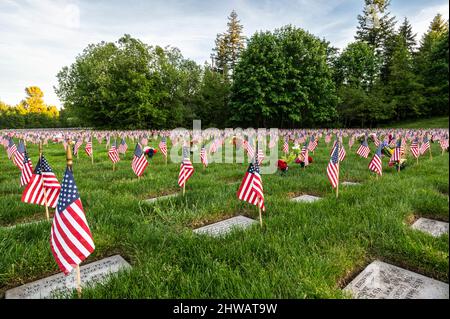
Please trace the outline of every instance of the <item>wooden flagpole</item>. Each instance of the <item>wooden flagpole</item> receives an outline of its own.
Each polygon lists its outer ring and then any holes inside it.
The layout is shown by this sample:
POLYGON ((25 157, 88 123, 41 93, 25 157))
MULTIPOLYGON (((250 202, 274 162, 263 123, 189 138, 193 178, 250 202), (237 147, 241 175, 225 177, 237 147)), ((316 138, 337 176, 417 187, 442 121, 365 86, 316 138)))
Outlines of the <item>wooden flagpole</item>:
MULTIPOLYGON (((44 186, 43 178, 43 176, 41 180, 42 182, 42 187, 44 195, 44 202, 45 206, 46 216, 47 221, 49 221, 49 216, 48 203, 46 190, 44 186)), ((41 163, 42 157, 42 140, 40 140, 39 145, 39 163, 41 163)), ((41 173, 42 175, 42 170, 41 173)))
MULTIPOLYGON (((76 279, 77 285, 76 283, 76 288, 78 295, 79 298, 81 298, 82 289, 81 286, 81 277, 79 263, 76 267, 76 279)), ((72 170, 73 161, 72 156, 72 152, 70 147, 67 147, 66 153, 66 157, 67 167, 68 169, 72 170)), ((70 139, 69 141, 69 146, 70 144, 70 139)))
POLYGON ((339 158, 338 161, 338 168, 337 181, 336 194, 336 198, 338 198, 339 190, 339 186, 340 180, 339 182, 340 176, 340 167, 339 158))
POLYGON ((257 202, 259 213, 260 225, 261 229, 263 227, 262 220, 262 214, 261 209, 260 205, 259 207, 260 199, 258 199, 258 204, 257 202))
POLYGON ((428 143, 430 143, 429 150, 430 156, 430 160, 434 159, 432 157, 431 145, 431 142, 428 143))
POLYGON ((91 162, 93 166, 94 163, 94 156, 93 141, 93 135, 91 131, 91 154, 92 152, 91 158, 91 162))
POLYGON ((186 180, 183 185, 183 196, 185 196, 185 188, 186 180))

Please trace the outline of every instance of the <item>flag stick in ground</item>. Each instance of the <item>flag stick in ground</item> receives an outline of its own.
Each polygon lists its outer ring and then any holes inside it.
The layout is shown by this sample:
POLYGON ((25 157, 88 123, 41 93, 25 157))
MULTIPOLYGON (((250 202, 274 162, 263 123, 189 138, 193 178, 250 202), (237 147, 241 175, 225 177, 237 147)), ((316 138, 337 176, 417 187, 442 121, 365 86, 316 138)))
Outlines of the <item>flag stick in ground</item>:
POLYGON ((185 195, 185 183, 183 186, 183 192, 182 193, 184 197, 185 195))
POLYGON ((430 142, 429 150, 430 156, 430 160, 432 160, 432 153, 431 148, 431 144, 430 142))
MULTIPOLYGON (((42 187, 44 195, 44 199, 46 215, 47 221, 49 221, 49 212, 48 208, 47 193, 45 187, 43 185, 43 179, 41 179, 42 183, 42 187)), ((39 144, 39 164, 40 164, 42 156, 42 141, 40 141, 39 144)))
POLYGON ((337 169, 338 170, 337 179, 336 194, 336 198, 338 198, 339 190, 339 179, 340 171, 339 173, 340 169, 340 164, 339 162, 337 169))
POLYGON ((94 154, 93 145, 93 135, 91 132, 91 153, 92 151, 91 158, 91 162, 93 166, 94 163, 94 156, 93 152, 94 154))
POLYGON ((262 223, 262 216, 261 207, 259 205, 260 199, 258 199, 258 204, 257 204, 259 212, 260 225, 262 229, 263 226, 262 223))
POLYGON ((81 278, 80 269, 79 265, 77 265, 76 269, 77 275, 76 273, 77 281, 77 286, 76 288, 78 293, 78 297, 81 298, 82 291, 81 284, 81 278))

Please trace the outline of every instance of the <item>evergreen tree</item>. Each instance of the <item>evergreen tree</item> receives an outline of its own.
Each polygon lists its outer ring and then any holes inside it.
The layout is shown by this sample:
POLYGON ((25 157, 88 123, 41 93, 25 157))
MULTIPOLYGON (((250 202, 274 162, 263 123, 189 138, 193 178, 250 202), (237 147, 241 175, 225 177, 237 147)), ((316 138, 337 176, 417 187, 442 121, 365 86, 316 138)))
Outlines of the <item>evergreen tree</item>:
POLYGON ((410 23, 406 17, 405 17, 403 22, 399 29, 398 33, 402 38, 406 45, 410 53, 413 53, 417 44, 416 39, 417 34, 413 34, 412 27, 410 23))

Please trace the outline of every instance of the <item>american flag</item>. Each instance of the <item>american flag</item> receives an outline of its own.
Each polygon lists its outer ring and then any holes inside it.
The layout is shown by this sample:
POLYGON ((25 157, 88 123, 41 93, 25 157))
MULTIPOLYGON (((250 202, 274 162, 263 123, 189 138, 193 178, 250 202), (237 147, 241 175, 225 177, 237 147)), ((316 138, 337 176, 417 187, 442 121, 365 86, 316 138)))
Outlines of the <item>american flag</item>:
POLYGON ((162 137, 161 142, 160 140, 159 147, 160 151, 164 154, 165 157, 167 157, 167 150, 166 137, 162 137))
POLYGON ((418 158, 420 154, 419 145, 419 141, 417 136, 412 142, 410 148, 410 150, 414 158, 418 158))
POLYGON ((63 144, 64 149, 66 150, 67 148, 68 143, 66 139, 64 139, 63 144))
POLYGON ((257 161, 259 166, 261 165, 265 157, 264 153, 262 149, 257 147, 257 161))
POLYGON ((342 142, 339 149, 339 161, 341 162, 345 159, 346 155, 346 152, 344 146, 343 147, 342 142))
POLYGON ((22 195, 22 202, 33 204, 46 205, 45 200, 45 196, 47 199, 47 206, 55 209, 58 198, 60 192, 61 186, 58 181, 50 166, 43 155, 42 155, 37 164, 34 172, 31 178, 22 195))
POLYGON ((91 157, 92 155, 92 140, 91 140, 87 142, 85 147, 85 151, 88 156, 91 157))
POLYGON ((209 152, 210 154, 214 154, 217 150, 217 144, 215 139, 211 144, 210 149, 209 147, 209 152))
POLYGON ((325 143, 328 144, 330 143, 332 136, 331 134, 327 134, 325 137, 325 143))
POLYGON ((305 167, 309 165, 309 150, 307 144, 308 143, 305 143, 301 151, 301 156, 303 159, 304 165, 305 167))
POLYGON ((288 139, 286 138, 284 139, 283 148, 283 152, 287 154, 288 152, 289 154, 289 148, 288 139))
POLYGON ((33 172, 33 168, 31 160, 28 156, 27 152, 25 150, 24 154, 24 158, 23 163, 21 170, 21 174, 20 181, 21 186, 26 186, 29 182, 32 176, 33 172))
POLYGON ((248 156, 250 159, 254 157, 255 153, 254 154, 253 142, 250 138, 248 142, 245 138, 243 142, 244 148, 247 152, 248 156))
POLYGON ((178 180, 178 186, 183 187, 189 178, 193 175, 194 172, 194 168, 190 160, 189 156, 189 152, 187 148, 183 146, 183 158, 182 162, 180 166, 180 170, 178 180))
POLYGON ((76 155, 78 154, 78 151, 82 144, 83 144, 83 141, 80 137, 75 144, 73 150, 73 154, 76 155))
POLYGON ((401 157, 401 139, 399 139, 395 148, 393 155, 391 157, 390 162, 393 162, 400 161, 401 157))
POLYGON ((208 167, 207 151, 206 153, 205 145, 203 145, 200 152, 200 156, 202 164, 206 167, 207 165, 208 167))
POLYGON ((263 187, 258 164, 257 161, 253 161, 249 166, 239 188, 237 193, 237 197, 241 200, 245 201, 253 205, 258 205, 262 211, 265 211, 264 198, 263 187))
POLYGON ((424 136, 423 141, 420 148, 420 152, 422 155, 430 148, 430 144, 429 140, 427 136, 424 136))
POLYGON ((385 145, 379 145, 375 153, 368 166, 369 170, 374 172, 381 176, 382 174, 382 168, 381 151, 384 146, 385 145))
POLYGON ((312 136, 308 146, 308 150, 314 152, 314 151, 318 144, 317 140, 313 134, 312 136))
POLYGON ((114 142, 108 152, 108 156, 110 160, 114 163, 116 163, 120 161, 120 159, 118 151, 116 147, 116 142, 114 142))
POLYGON ((339 183, 339 143, 335 143, 335 144, 331 157, 329 164, 327 166, 327 175, 330 182, 333 188, 336 188, 339 183))
POLYGON ((145 156, 145 154, 142 150, 141 146, 137 143, 135 148, 134 155, 131 166, 132 166, 133 171, 137 176, 141 176, 145 170, 149 163, 148 162, 145 156))
POLYGON ((79 193, 71 169, 68 167, 65 172, 62 184, 61 194, 58 200, 56 209, 52 224, 51 231, 50 245, 54 258, 60 269, 66 275, 70 272, 93 252, 95 248, 92 235, 86 219, 79 193))
POLYGON ((370 152, 370 148, 368 147, 367 138, 367 136, 362 143, 361 141, 361 144, 356 153, 362 157, 367 158, 370 152))
POLYGON ((24 162, 24 157, 25 147, 23 141, 20 141, 18 145, 17 150, 14 154, 14 159, 13 161, 16 166, 21 170, 24 162))
POLYGON ((352 136, 349 140, 348 144, 349 146, 350 151, 354 143, 354 137, 352 136))
MULTIPOLYGON (((128 148, 128 146, 124 138, 122 138, 121 142, 118 148, 118 153, 123 154, 125 154, 128 148)), ((144 145, 143 143, 142 145, 144 145)))
POLYGON ((17 148, 12 138, 9 138, 9 143, 7 149, 8 158, 11 159, 12 156, 17 152, 17 148))
POLYGON ((142 137, 141 142, 140 140, 141 144, 141 145, 146 146, 148 145, 148 138, 146 137, 142 137))
POLYGON ((449 146, 449 139, 447 138, 441 138, 439 141, 442 151, 445 151, 449 146))

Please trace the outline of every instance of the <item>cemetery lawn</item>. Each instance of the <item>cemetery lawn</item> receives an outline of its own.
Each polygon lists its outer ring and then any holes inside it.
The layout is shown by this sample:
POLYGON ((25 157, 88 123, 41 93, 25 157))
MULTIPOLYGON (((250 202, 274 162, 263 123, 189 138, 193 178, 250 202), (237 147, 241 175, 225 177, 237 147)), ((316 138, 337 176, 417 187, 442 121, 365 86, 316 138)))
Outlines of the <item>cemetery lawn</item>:
POLYGON ((381 127, 392 128, 404 128, 417 129, 440 128, 449 128, 449 116, 441 116, 443 117, 423 118, 425 119, 415 120, 403 121, 391 123, 381 127))
MULTIPOLYGON (((74 159, 73 171, 96 247, 95 251, 83 264, 119 253, 132 265, 132 271, 118 275, 106 283, 83 290, 83 298, 351 298, 341 289, 373 260, 378 259, 448 283, 449 253, 448 234, 437 238, 410 228, 410 224, 420 216, 448 222, 449 153, 442 155, 438 143, 432 144, 433 159, 427 154, 419 159, 419 165, 409 156, 406 169, 399 173, 387 165, 388 159, 383 157, 383 176, 379 180, 367 169, 374 147, 366 160, 356 155, 357 144, 350 151, 346 140, 347 157, 341 165, 341 181, 361 182, 360 186, 340 186, 338 200, 332 191, 326 175, 326 166, 329 160, 329 147, 321 139, 310 166, 303 169, 292 163, 286 177, 275 174, 262 176, 264 186, 266 211, 263 215, 264 229, 257 224, 246 230, 237 230, 220 239, 194 234, 192 229, 234 216, 243 215, 258 220, 258 208, 237 199, 236 193, 248 164, 211 164, 206 170, 194 163, 195 173, 187 183, 186 195, 148 204, 142 200, 181 191, 177 184, 179 163, 169 163, 166 167, 162 154, 158 152, 139 181, 131 170, 133 143, 128 140, 129 150, 113 171, 104 144, 94 143, 95 166, 80 147, 79 159, 74 159), (312 203, 294 203, 289 198, 306 194, 324 197, 320 201, 312 203)), ((6 290, 60 272, 50 250, 49 238, 51 223, 45 222, 8 228, 12 225, 45 219, 45 207, 22 203, 18 170, 1 149, 0 159, 0 299, 6 290)), ((66 165, 64 149, 61 144, 44 145, 44 154, 60 181, 66 165)), ((29 144, 28 151, 35 165, 37 161, 38 146, 29 144)), ((157 147, 158 141, 150 140, 150 145, 157 147)))

